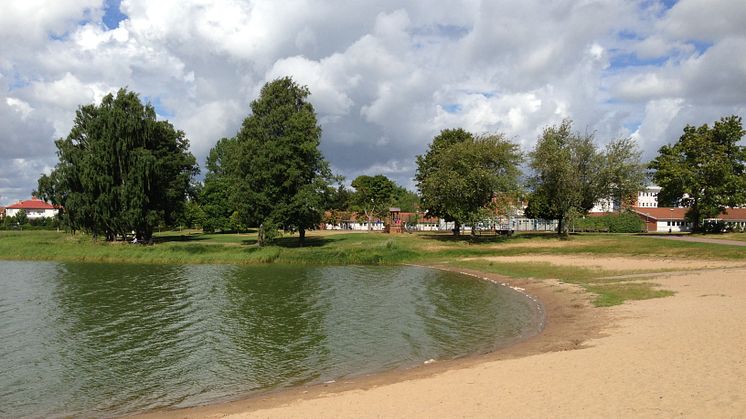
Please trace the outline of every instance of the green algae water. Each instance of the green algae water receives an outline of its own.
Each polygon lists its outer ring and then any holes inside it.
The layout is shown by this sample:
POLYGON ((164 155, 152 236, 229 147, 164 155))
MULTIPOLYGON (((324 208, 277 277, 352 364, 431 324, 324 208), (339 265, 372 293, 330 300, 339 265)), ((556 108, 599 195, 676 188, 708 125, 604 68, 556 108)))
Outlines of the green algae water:
POLYGON ((233 399, 258 392, 337 380, 347 377, 419 365, 430 359, 442 360, 494 350, 538 331, 543 318, 536 302, 511 289, 468 276, 417 267, 311 267, 272 265, 246 267, 199 265, 127 265, 0 261, 0 417, 116 416, 167 407, 184 407, 233 399))

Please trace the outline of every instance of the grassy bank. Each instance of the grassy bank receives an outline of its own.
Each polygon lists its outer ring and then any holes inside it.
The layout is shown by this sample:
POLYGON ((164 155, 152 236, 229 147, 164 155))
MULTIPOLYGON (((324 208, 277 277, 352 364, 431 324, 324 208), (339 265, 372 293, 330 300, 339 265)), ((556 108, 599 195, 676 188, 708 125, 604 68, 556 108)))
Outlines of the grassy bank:
MULTIPOLYGON (((725 245, 658 240, 638 235, 584 234, 563 241, 551 234, 525 234, 512 237, 483 236, 471 241, 468 237, 457 238, 444 234, 408 234, 395 236, 374 233, 311 232, 304 247, 297 247, 297 237, 285 236, 276 245, 261 248, 256 246, 256 234, 204 234, 196 232, 172 232, 159 234, 155 245, 147 246, 119 243, 94 242, 89 236, 43 231, 0 231, 0 259, 15 260, 54 260, 76 262, 239 264, 278 263, 311 264, 448 264, 492 272, 515 278, 556 279, 577 284, 598 295, 596 305, 614 305, 629 299, 654 298, 671 294, 656 289, 655 284, 634 279, 608 280, 623 273, 591 268, 563 267, 541 262, 541 255, 579 255, 590 258, 619 256, 691 260, 713 259, 746 262, 746 253, 743 249, 725 245), (536 261, 521 263, 497 263, 478 258, 485 257, 524 255, 535 257, 536 261)), ((643 273, 634 269, 625 272, 643 273)))

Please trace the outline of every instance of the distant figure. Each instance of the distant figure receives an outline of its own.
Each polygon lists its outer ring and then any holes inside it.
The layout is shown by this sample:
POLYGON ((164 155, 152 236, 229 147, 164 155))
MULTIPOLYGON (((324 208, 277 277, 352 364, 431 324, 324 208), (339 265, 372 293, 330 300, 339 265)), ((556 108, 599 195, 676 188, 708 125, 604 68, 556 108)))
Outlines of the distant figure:
POLYGON ((138 242, 138 241, 137 237, 134 237, 131 243, 133 244, 137 244, 138 242))

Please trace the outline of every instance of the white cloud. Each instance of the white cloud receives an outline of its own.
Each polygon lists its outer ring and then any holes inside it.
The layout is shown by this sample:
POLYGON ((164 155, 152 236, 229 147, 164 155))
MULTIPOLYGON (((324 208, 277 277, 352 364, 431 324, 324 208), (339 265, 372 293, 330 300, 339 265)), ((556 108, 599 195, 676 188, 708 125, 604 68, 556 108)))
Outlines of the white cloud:
POLYGON ((159 106, 158 112, 186 132, 200 163, 217 139, 235 134, 264 82, 287 75, 308 87, 323 130, 322 149, 334 167, 349 178, 362 174, 384 173, 411 187, 415 155, 424 152, 431 138, 442 129, 460 126, 478 132, 503 132, 529 149, 544 126, 572 117, 577 129, 594 131, 601 142, 632 133, 651 157, 662 143, 675 140, 686 123, 701 124, 746 109, 746 58, 737 52, 746 50, 746 5, 741 1, 680 0, 668 11, 661 2, 595 1, 507 1, 345 0, 226 0, 122 0, 121 7, 127 18, 111 31, 102 24, 103 0, 4 1, 0 25, 0 118, 5 134, 0 138, 1 200, 24 198, 33 188, 38 171, 55 163, 53 139, 68 134, 77 106, 99 101, 104 94, 125 86, 159 106), (25 159, 24 167, 7 159, 25 159))

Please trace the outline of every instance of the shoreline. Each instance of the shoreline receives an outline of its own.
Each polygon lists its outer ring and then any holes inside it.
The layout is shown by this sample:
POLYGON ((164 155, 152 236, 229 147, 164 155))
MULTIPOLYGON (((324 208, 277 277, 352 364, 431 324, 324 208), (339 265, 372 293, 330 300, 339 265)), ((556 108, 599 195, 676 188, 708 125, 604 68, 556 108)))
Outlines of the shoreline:
POLYGON ((124 417, 141 418, 187 418, 220 417, 228 415, 249 413, 283 406, 296 402, 312 400, 353 391, 363 391, 392 384, 415 380, 426 379, 451 371, 474 367, 489 362, 528 357, 544 353, 580 349, 589 340, 602 336, 602 329, 610 324, 611 319, 603 310, 592 306, 590 302, 591 295, 578 286, 547 280, 516 279, 496 274, 439 264, 435 265, 409 264, 415 266, 454 272, 492 282, 499 286, 506 286, 524 295, 535 303, 543 316, 538 333, 525 337, 488 353, 474 354, 450 360, 437 361, 414 366, 348 378, 335 382, 288 388, 241 396, 234 400, 217 401, 204 405, 180 408, 164 408, 124 417))

